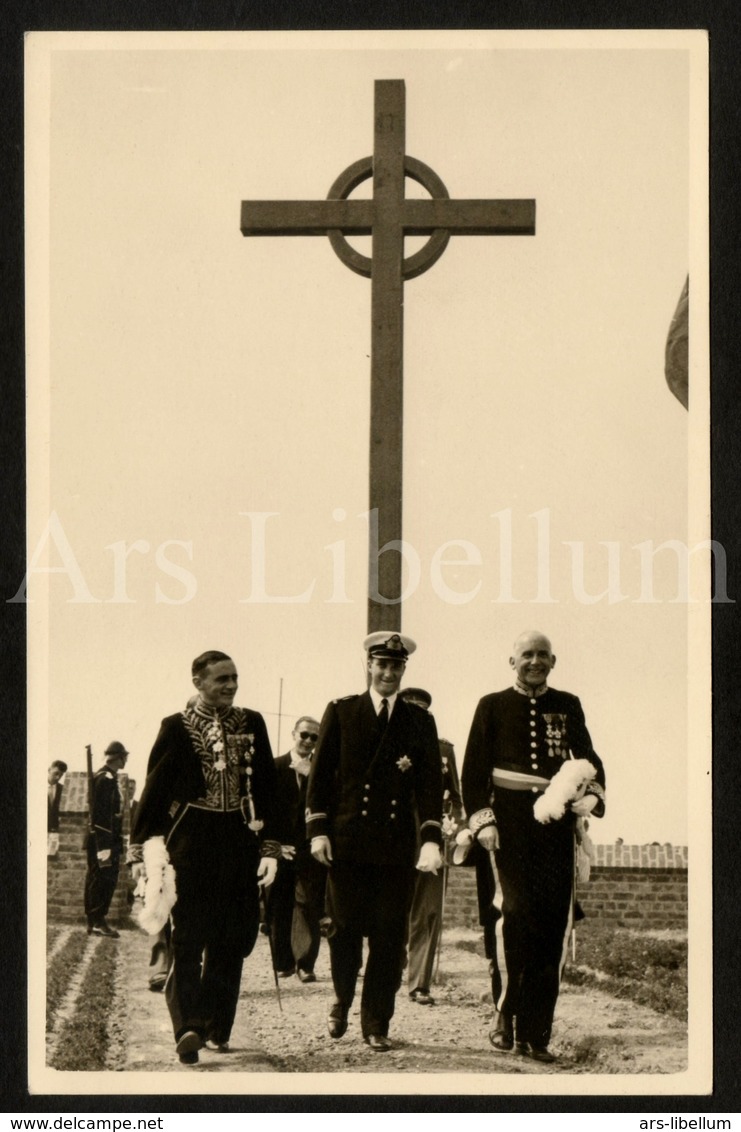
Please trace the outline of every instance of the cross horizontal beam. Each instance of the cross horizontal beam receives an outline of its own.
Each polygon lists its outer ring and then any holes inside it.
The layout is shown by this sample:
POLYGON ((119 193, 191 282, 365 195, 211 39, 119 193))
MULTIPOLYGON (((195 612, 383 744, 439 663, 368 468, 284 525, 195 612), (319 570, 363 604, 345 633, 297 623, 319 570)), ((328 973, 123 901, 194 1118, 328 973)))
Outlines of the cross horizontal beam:
MULTIPOLYGON (((434 198, 430 199, 406 199, 401 204, 398 222, 405 235, 428 235, 440 228, 459 235, 535 235, 535 201, 526 199, 476 200, 434 198)), ((326 236, 329 230, 336 229, 347 235, 371 235, 375 224, 380 220, 374 200, 283 201, 242 201, 241 230, 244 236, 308 235, 326 236)))

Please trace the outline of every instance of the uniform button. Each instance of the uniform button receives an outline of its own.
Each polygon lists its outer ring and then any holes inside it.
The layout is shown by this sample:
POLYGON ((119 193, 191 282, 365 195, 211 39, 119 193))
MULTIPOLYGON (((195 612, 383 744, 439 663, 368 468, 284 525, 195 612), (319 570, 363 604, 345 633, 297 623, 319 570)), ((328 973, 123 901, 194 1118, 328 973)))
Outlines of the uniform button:
POLYGON ((537 770, 538 769, 538 765, 537 762, 533 762, 532 767, 533 770, 537 770))
POLYGON ((364 810, 361 812, 361 816, 367 816, 367 812, 368 811, 364 810))
POLYGON ((530 702, 531 704, 535 704, 536 703, 536 699, 534 698, 530 698, 530 702))
POLYGON ((396 818, 396 814, 394 813, 393 812, 390 816, 393 821, 396 818))
POLYGON ((531 742, 531 745, 530 743, 531 748, 535 748, 537 747, 537 743, 535 742, 531 742))
POLYGON ((365 784, 364 788, 365 790, 369 790, 370 788, 370 784, 365 784))
POLYGON ((530 709, 530 714, 531 716, 535 716, 537 714, 535 709, 530 709))
POLYGON ((538 788, 534 786, 534 787, 531 788, 531 792, 536 793, 538 792, 538 788))
POLYGON ((368 797, 366 796, 363 797, 363 802, 366 803, 369 801, 368 797))
POLYGON ((392 806, 394 806, 398 803, 397 802, 396 800, 392 800, 391 803, 392 806))

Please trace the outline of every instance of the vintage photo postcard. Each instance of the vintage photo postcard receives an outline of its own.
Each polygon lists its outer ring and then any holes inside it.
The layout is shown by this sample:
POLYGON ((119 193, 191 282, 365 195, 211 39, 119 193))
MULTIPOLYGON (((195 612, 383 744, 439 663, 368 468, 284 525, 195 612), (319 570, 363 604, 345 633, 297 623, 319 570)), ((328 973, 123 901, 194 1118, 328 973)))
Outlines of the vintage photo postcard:
POLYGON ((25 42, 28 566, 10 601, 25 605, 29 636, 29 1091, 34 1095, 358 1094, 530 1096, 705 1095, 712 1089, 710 614, 728 601, 725 550, 710 535, 708 304, 708 45, 702 30, 213 33, 31 32, 25 42))

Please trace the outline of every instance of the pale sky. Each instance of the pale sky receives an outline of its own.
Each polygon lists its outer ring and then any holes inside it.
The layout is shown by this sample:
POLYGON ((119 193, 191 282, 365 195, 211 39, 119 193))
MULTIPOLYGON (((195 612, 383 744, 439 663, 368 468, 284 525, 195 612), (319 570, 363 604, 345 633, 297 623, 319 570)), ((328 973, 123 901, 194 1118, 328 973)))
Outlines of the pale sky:
MULTIPOLYGON (((671 549, 656 555, 651 601, 638 545, 707 538, 705 435, 700 387, 691 419, 665 385, 663 345, 689 267, 702 305, 704 200, 691 197, 690 168, 702 162, 702 118, 690 93, 697 88, 698 38, 612 32, 591 43, 570 32, 549 40, 491 33, 379 33, 358 37, 89 35, 29 37, 29 216, 36 219, 36 253, 29 256, 30 551, 38 545, 53 510, 63 533, 37 563, 59 565, 62 542, 80 569, 31 580, 31 768, 39 782, 52 757, 82 771, 87 742, 99 756, 114 737, 130 748, 129 770, 140 783, 161 718, 181 709, 191 692, 190 661, 208 647, 230 652, 240 670, 239 702, 264 712, 276 753, 287 750, 296 716, 321 713, 329 699, 364 689, 370 322, 370 282, 347 271, 324 238, 243 238, 239 226, 242 199, 322 199, 340 172, 373 149, 373 80, 402 78, 406 83, 407 152, 433 168, 454 198, 536 198, 535 237, 453 238, 439 263, 405 286, 404 536, 420 560, 420 579, 403 607, 403 629, 418 642, 405 682, 429 688, 440 733, 454 743, 460 761, 478 698, 509 684, 511 642, 525 628, 549 634, 559 660, 550 682, 579 695, 608 780, 608 815, 591 829, 594 841, 688 843, 687 803, 709 764, 709 737, 688 730, 688 669, 696 657, 671 549), (125 579, 114 571, 115 543, 130 546, 125 579), (582 553, 587 601, 571 571, 582 553), (267 514, 263 554, 253 513, 267 514), (277 749, 280 681, 284 714, 277 749)), ((689 609, 701 622, 710 609, 700 601, 689 609)))

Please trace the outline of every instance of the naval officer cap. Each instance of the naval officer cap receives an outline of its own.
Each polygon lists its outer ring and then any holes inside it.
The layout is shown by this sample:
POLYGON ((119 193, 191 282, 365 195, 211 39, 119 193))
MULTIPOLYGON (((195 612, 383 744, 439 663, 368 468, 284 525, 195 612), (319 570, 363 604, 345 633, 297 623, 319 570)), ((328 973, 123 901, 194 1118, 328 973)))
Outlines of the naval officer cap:
POLYGON ((370 658, 383 658, 404 660, 416 650, 416 644, 410 637, 396 633, 390 635, 387 630, 372 633, 364 639, 363 646, 370 658))

